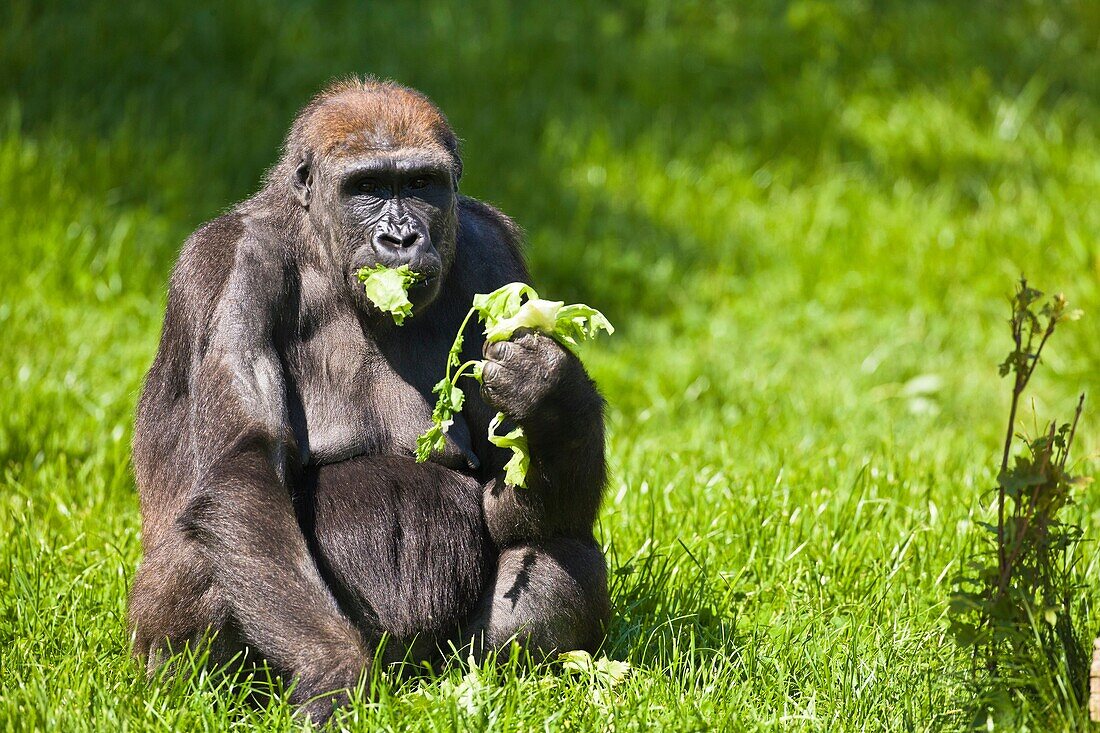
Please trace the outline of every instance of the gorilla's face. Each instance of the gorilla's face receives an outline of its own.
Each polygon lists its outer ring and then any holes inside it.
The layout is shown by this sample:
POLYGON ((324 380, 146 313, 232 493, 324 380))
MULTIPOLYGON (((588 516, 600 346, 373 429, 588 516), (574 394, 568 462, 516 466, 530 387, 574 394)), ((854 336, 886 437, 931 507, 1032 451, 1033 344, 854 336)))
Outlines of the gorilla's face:
POLYGON ((415 312, 433 301, 454 258, 457 223, 457 195, 449 161, 435 152, 411 149, 340 159, 313 172, 320 173, 309 214, 324 235, 332 264, 339 269, 359 308, 372 309, 357 276, 359 269, 380 264, 393 268, 406 265, 422 278, 408 292, 415 312))

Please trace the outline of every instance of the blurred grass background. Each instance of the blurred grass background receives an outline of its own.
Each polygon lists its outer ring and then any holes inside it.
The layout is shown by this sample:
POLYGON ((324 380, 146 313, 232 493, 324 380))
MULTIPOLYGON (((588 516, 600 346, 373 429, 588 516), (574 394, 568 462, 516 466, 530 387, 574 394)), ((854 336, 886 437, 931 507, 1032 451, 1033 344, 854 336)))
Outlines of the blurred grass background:
MULTIPOLYGON (((123 597, 137 560, 139 520, 128 455, 134 402, 159 334, 168 271, 186 234, 256 189, 295 111, 331 77, 368 72, 420 88, 440 103, 464 142, 464 192, 497 203, 527 230, 535 283, 548 294, 601 307, 621 330, 585 354, 610 403, 612 480, 600 529, 612 558, 615 619, 607 652, 636 666, 630 679, 609 693, 591 680, 495 673, 458 691, 450 683, 385 687, 380 703, 357 705, 354 718, 369 727, 862 730, 958 727, 964 721, 966 664, 943 634, 946 600, 993 481, 1009 390, 995 369, 1008 350, 1006 298, 1022 271, 1040 288, 1063 291, 1087 316, 1059 331, 1032 393, 1038 419, 1069 415, 1078 390, 1091 392, 1077 447, 1083 470, 1095 473, 1100 441, 1095 397, 1100 371, 1100 4, 1088 0, 957 3, 948 1, 520 3, 225 2, 202 10, 191 3, 9 2, 0 9, 0 713, 2 730, 290 727, 285 704, 254 712, 208 685, 148 687, 126 655, 123 597)), ((1049 731, 1088 724, 1053 695, 1015 702, 1020 727, 1049 731)), ((1100 619, 1094 581, 1079 600, 1092 632, 1100 619)), ((1094 540, 1100 523, 1094 501, 1073 508, 1094 540)), ((1080 559, 1090 580, 1100 571, 1091 541, 1080 559)))

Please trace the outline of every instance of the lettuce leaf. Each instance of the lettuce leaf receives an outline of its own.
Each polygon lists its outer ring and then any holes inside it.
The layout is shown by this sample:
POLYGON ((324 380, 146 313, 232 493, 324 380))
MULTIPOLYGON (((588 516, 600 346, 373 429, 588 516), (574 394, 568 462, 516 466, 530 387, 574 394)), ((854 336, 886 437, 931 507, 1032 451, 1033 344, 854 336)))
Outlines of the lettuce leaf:
POLYGON ((408 288, 422 278, 419 274, 411 271, 408 265, 402 265, 397 268, 389 268, 381 264, 371 268, 362 268, 357 273, 358 280, 363 284, 366 295, 371 302, 382 311, 390 313, 396 325, 401 326, 406 318, 412 314, 412 305, 407 296, 408 288))
POLYGON ((505 418, 504 413, 498 412, 488 426, 488 439, 493 445, 503 448, 511 448, 512 456, 504 467, 505 475, 505 482, 510 485, 521 488, 526 487, 526 476, 530 463, 530 456, 527 439, 522 428, 518 427, 503 435, 497 434, 496 430, 505 418))

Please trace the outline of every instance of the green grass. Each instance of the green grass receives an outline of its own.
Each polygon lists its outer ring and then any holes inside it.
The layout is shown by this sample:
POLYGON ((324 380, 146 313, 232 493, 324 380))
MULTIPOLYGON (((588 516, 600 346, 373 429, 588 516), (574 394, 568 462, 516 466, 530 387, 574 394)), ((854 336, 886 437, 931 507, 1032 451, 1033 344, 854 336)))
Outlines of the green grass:
MULTIPOLYGON (((230 2, 196 12, 190 3, 14 2, 0 12, 0 730, 282 730, 295 727, 285 702, 254 710, 210 676, 149 685, 127 652, 125 594, 139 556, 139 518, 128 450, 134 403, 159 334, 168 269, 188 232, 256 188, 295 110, 331 76, 372 72, 422 88, 441 104, 465 142, 465 192, 500 204, 528 230, 530 259, 540 292, 603 309, 620 330, 584 353, 610 404, 611 483, 598 531, 611 557, 614 615, 606 654, 633 665, 629 680, 609 691, 585 677, 519 673, 512 664, 405 686, 384 679, 347 721, 363 728, 900 730, 953 729, 966 725, 968 659, 945 636, 946 602, 990 497, 1009 392, 994 366, 1007 352, 1007 296, 1022 271, 1039 287, 1062 290, 1087 316, 1058 333, 1032 393, 1037 415, 1069 417, 1077 390, 1091 393, 1076 447, 1082 472, 1095 474, 1100 454, 1100 128, 1100 6, 1092 2, 636 2, 617 10, 570 3, 371 4, 230 2)), ((1100 629, 1100 514, 1095 485, 1071 513, 1087 529, 1080 606, 1083 638, 1100 629)), ((1019 701, 1021 730, 1086 729, 1086 718, 1050 693, 1019 701)))

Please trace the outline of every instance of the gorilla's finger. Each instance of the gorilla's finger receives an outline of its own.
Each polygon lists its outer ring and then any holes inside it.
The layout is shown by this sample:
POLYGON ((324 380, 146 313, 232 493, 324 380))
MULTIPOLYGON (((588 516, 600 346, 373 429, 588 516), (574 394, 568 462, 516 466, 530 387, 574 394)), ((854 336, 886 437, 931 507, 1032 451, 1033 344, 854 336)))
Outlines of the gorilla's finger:
POLYGON ((493 361, 489 361, 484 364, 482 372, 482 382, 484 387, 491 388, 494 382, 500 378, 503 373, 503 369, 498 362, 493 361))
POLYGON ((509 341, 500 341, 502 342, 487 343, 483 351, 485 358, 497 361, 502 361, 516 355, 519 349, 516 344, 509 341))
POLYGON ((503 410, 505 406, 502 397, 500 389, 494 384, 486 382, 481 385, 480 392, 482 399, 492 408, 496 410, 503 410))
POLYGON ((539 332, 528 328, 516 329, 512 336, 510 342, 527 349, 532 349, 538 347, 544 340, 548 338, 539 332))

